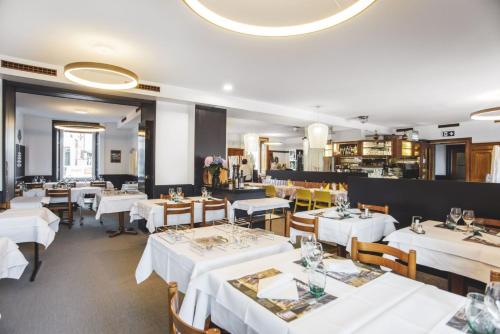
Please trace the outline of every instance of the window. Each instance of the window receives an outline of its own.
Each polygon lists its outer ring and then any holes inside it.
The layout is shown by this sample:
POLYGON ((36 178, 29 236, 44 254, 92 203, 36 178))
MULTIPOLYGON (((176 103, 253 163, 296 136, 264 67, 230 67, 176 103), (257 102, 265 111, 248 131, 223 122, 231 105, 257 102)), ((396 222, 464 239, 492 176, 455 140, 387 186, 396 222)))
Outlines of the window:
POLYGON ((62 131, 62 148, 63 153, 62 178, 69 178, 73 179, 84 178, 93 178, 94 174, 94 159, 95 155, 94 153, 95 149, 94 134, 92 133, 73 132, 67 131, 62 131))

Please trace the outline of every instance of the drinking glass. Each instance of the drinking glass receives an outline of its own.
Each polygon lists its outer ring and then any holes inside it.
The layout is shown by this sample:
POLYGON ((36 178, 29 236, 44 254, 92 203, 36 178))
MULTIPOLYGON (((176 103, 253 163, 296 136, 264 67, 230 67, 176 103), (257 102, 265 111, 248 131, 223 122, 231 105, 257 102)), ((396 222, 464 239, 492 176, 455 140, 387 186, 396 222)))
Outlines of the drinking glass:
POLYGON ((309 273, 309 290, 311 294, 312 295, 316 298, 318 298, 324 295, 325 288, 326 284, 326 272, 324 268, 321 269, 317 268, 312 270, 309 273))
POLYGON ((469 231, 471 230, 471 226, 475 218, 474 211, 472 210, 464 210, 463 213, 462 218, 466 224, 467 226, 467 230, 469 231))
POLYGON ((207 188, 205 187, 203 187, 201 188, 202 198, 206 198, 207 196, 207 188))
POLYGON ((301 249, 302 263, 305 268, 309 268, 309 264, 307 260, 307 252, 311 249, 310 244, 316 242, 315 235, 313 234, 309 234, 301 237, 301 249))
POLYGON ((177 187, 177 195, 180 197, 182 197, 182 187, 177 187))
POLYGON ((462 215, 462 211, 461 208, 452 208, 450 212, 450 216, 451 216, 455 223, 456 225, 460 219, 462 215))
POLYGON ((309 249, 306 253, 306 257, 307 261, 310 266, 311 270, 315 270, 321 262, 323 258, 323 249, 321 243, 317 242, 311 242, 307 244, 309 249))
POLYGON ((493 334, 495 330, 491 315, 486 309, 484 302, 485 295, 478 293, 467 293, 467 300, 465 310, 465 312, 467 323, 472 333, 477 334, 493 334))
POLYGON ((175 193, 174 188, 169 188, 169 192, 168 190, 170 198, 171 199, 173 199, 175 193))
POLYGON ((493 322, 496 327, 500 328, 500 282, 490 282, 487 286, 485 292, 485 304, 488 311, 492 317, 493 322))

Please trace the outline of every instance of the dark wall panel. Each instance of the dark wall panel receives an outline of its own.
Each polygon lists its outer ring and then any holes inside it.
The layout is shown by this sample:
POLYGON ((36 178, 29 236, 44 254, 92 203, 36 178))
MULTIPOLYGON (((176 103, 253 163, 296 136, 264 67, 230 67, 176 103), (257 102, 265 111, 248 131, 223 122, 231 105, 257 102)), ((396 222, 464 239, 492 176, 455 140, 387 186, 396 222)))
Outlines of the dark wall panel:
POLYGON ((476 217, 500 219, 500 184, 479 183, 452 181, 432 181, 416 180, 349 177, 349 196, 352 207, 359 202, 370 204, 386 204, 390 206, 391 215, 400 222, 399 227, 405 227, 410 225, 412 216, 416 215, 421 216, 425 219, 430 219, 443 221, 452 207, 459 207, 463 209, 471 209, 475 211, 476 217))
POLYGON ((219 155, 225 158, 226 152, 226 115, 227 113, 225 109, 196 105, 195 112, 195 128, 194 169, 195 173, 194 177, 195 183, 195 191, 199 191, 200 188, 203 182, 203 163, 206 156, 211 155, 219 155))

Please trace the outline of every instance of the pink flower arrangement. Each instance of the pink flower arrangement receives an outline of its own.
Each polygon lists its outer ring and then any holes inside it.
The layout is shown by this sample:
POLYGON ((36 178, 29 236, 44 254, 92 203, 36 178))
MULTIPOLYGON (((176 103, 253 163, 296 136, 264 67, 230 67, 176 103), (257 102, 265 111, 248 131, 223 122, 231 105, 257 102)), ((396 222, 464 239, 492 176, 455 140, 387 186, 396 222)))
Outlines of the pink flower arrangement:
POLYGON ((209 167, 213 162, 214 160, 213 156, 208 156, 205 158, 204 165, 205 167, 209 167))

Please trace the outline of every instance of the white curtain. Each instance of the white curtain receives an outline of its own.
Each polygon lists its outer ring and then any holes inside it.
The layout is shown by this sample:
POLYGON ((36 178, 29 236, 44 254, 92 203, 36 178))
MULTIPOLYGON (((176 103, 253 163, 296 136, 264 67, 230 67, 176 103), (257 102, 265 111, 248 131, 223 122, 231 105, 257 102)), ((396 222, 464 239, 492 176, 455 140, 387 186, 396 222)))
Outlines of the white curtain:
POLYGON ((492 161, 490 178, 490 182, 495 183, 500 183, 500 146, 496 144, 493 148, 492 157, 492 161))

